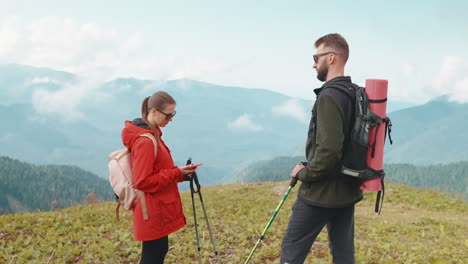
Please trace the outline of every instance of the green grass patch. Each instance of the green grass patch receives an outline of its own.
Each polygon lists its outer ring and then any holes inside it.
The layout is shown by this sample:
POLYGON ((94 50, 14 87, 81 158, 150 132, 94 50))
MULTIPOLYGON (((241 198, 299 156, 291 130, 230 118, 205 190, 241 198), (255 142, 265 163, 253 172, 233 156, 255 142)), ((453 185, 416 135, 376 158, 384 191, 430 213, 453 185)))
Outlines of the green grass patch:
MULTIPOLYGON (((410 188, 402 185, 389 184, 386 191, 384 205, 380 216, 373 212, 375 193, 366 193, 365 198, 356 208, 356 263, 467 263, 468 237, 468 204, 464 200, 451 198, 447 195, 433 191, 410 188)), ((131 212, 121 210, 121 222, 116 222, 114 213, 115 202, 106 202, 95 204, 87 204, 50 212, 40 212, 0 216, 0 263, 9 263, 15 255, 17 263, 47 263, 52 254, 55 263, 135 263, 139 260, 140 243, 133 240, 131 217, 131 212)), ((288 182, 238 184, 203 187, 202 192, 211 226, 213 230, 222 262, 227 263, 243 263, 251 250, 282 197, 272 192, 273 188, 279 186, 287 187, 288 182)), ((253 257, 251 263, 279 263, 281 242, 291 213, 291 207, 296 198, 297 186, 291 193, 253 257)), ((167 263, 196 263, 197 257, 196 244, 191 202, 189 192, 183 192, 182 196, 187 222, 186 227, 170 236, 170 248, 167 258, 167 263)), ((197 207, 203 263, 215 263, 214 254, 198 197, 195 195, 197 207)), ((331 263, 331 256, 329 252, 326 231, 319 235, 306 263, 331 263)))

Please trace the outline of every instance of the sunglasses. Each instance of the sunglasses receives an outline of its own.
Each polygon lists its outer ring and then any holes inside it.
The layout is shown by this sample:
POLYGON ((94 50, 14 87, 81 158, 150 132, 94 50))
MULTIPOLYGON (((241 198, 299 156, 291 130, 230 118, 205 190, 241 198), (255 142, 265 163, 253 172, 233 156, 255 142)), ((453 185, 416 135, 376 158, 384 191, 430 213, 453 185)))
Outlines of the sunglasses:
POLYGON ((319 58, 322 56, 330 54, 334 54, 336 55, 338 54, 332 51, 328 52, 326 52, 313 55, 313 59, 315 63, 317 63, 319 58))
POLYGON ((157 109, 156 110, 164 115, 165 115, 166 119, 166 120, 170 120, 172 118, 176 115, 176 111, 173 112, 168 114, 169 113, 166 113, 157 109))

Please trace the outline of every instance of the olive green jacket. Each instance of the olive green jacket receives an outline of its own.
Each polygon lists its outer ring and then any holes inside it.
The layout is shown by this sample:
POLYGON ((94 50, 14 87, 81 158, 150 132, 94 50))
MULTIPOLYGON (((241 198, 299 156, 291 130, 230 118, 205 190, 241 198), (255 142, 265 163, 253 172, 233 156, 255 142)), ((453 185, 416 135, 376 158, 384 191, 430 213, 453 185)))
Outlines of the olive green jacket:
POLYGON ((347 142, 352 120, 354 116, 354 103, 348 95, 336 88, 338 86, 346 86, 351 85, 351 78, 348 76, 340 76, 328 81, 320 88, 314 90, 317 96, 316 100, 313 107, 306 145, 306 155, 308 162, 307 166, 298 172, 297 176, 301 183, 298 194, 298 198, 309 204, 324 207, 335 208, 344 207, 355 204, 361 200, 363 196, 362 192, 359 188, 360 183, 359 181, 341 173, 343 148, 345 147, 347 142))

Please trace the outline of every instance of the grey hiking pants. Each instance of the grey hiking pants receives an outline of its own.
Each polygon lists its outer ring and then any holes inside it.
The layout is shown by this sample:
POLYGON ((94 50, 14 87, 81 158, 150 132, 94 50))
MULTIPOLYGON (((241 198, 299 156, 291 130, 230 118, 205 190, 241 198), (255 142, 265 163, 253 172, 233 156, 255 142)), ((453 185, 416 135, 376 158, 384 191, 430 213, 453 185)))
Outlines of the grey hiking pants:
POLYGON ((314 206, 297 199, 292 209, 292 214, 284 237, 282 243, 281 264, 303 264, 316 238, 324 226, 327 225, 329 244, 334 264, 354 264, 354 205, 343 208, 326 208, 314 206))

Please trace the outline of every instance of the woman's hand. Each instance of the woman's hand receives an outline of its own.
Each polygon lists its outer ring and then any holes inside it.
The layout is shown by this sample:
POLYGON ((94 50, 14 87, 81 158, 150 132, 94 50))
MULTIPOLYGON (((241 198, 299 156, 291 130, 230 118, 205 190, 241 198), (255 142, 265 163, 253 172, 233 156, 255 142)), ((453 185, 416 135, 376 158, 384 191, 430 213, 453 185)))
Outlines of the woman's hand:
POLYGON ((179 168, 185 177, 185 175, 186 175, 190 177, 191 177, 193 172, 195 172, 197 167, 193 165, 188 165, 184 166, 179 166, 179 168))

